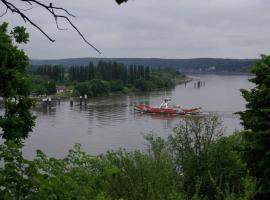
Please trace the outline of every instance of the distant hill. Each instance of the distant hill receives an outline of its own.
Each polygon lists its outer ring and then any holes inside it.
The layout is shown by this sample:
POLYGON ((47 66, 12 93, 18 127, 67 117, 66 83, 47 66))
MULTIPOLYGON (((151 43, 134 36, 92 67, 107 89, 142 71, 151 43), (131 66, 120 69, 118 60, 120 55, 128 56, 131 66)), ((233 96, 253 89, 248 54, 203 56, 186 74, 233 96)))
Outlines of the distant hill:
POLYGON ((110 61, 114 61, 129 65, 133 64, 140 65, 150 66, 152 68, 168 68, 177 69, 183 72, 198 72, 205 73, 209 72, 220 73, 224 72, 235 73, 244 73, 249 72, 250 67, 253 65, 256 60, 254 59, 232 59, 210 58, 204 58, 182 59, 171 59, 149 58, 66 58, 68 59, 46 60, 31 60, 30 65, 62 65, 68 68, 75 65, 88 65, 90 61, 96 64, 99 60, 110 61))

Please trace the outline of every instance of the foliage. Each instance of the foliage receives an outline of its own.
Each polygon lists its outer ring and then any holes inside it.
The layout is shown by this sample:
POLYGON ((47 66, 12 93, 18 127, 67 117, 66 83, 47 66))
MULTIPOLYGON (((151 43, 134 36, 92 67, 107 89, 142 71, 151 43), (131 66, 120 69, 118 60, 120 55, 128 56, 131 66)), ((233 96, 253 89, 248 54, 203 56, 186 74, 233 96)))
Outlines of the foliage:
POLYGON ((124 199, 139 200, 143 199, 164 200, 209 200, 213 199, 222 200, 251 200, 256 192, 256 180, 248 175, 245 164, 242 160, 240 152, 244 147, 241 133, 226 137, 221 137, 222 130, 219 120, 214 116, 205 118, 184 118, 176 129, 174 134, 166 140, 152 135, 145 136, 149 146, 148 151, 137 151, 129 152, 125 150, 111 151, 99 156, 91 156, 82 151, 79 145, 75 145, 74 149, 70 150, 67 156, 63 159, 49 158, 41 151, 37 151, 37 156, 32 160, 26 160, 22 155, 21 146, 10 142, 0 145, 0 168, 0 196, 8 199, 124 199))
POLYGON ((9 141, 5 144, 0 145, 0 160, 1 164, 0 173, 0 194, 1 198, 6 199, 22 199, 20 198, 22 194, 23 193, 28 193, 29 181, 25 178, 23 178, 23 177, 27 171, 28 161, 23 158, 21 150, 21 145, 19 145, 9 141))
POLYGON ((116 152, 111 152, 107 153, 104 159, 108 162, 112 164, 118 169, 118 173, 108 179, 109 185, 109 190, 108 192, 113 199, 123 198, 126 199, 147 199, 151 200, 160 199, 175 199, 172 197, 181 197, 180 193, 176 192, 176 185, 175 172, 171 161, 165 152, 152 152, 148 154, 145 154, 139 151, 127 152, 123 150, 120 150, 116 152))
MULTIPOLYGON (((176 83, 183 81, 185 76, 174 70, 152 71, 149 66, 137 65, 128 65, 130 66, 115 62, 106 62, 100 59, 95 66, 91 61, 88 66, 73 66, 68 69, 67 75, 65 78, 63 67, 57 65, 53 66, 50 65, 36 66, 31 65, 31 69, 30 72, 35 80, 38 75, 40 78, 44 77, 44 81, 34 82, 34 94, 40 94, 47 90, 45 79, 46 81, 49 76, 49 81, 54 80, 66 85, 75 86, 75 94, 81 95, 84 94, 89 94, 89 96, 98 96, 112 92, 123 91, 121 92, 130 91, 151 91, 166 88, 173 88, 176 83), (96 92, 91 91, 91 88, 98 80, 102 80, 102 83, 110 87, 103 87, 104 91, 101 93, 99 87, 96 92)), ((48 90, 45 94, 49 94, 48 90)))
POLYGON ((177 71, 173 70, 172 71, 168 70, 164 70, 160 71, 154 71, 152 77, 151 75, 150 79, 157 88, 172 88, 174 87, 176 82, 175 80, 177 79, 181 79, 183 80, 185 78, 184 75, 180 74, 177 71))
POLYGON ((145 78, 146 75, 149 80, 150 74, 150 69, 149 67, 139 66, 134 65, 127 67, 127 66, 120 63, 114 62, 105 62, 101 60, 96 64, 98 65, 94 65, 91 61, 88 66, 74 66, 70 67, 68 72, 69 74, 69 79, 72 81, 87 81, 95 79, 100 79, 108 81, 115 80, 119 80, 123 82, 125 84, 129 83, 133 83, 134 80, 145 78), (129 67, 129 71, 128 73, 128 69, 129 67))
POLYGON ((122 91, 124 90, 124 85, 122 81, 120 80, 113 80, 109 82, 110 86, 110 90, 113 92, 122 91))
POLYGON ((55 94, 56 92, 56 85, 54 81, 48 81, 45 85, 47 93, 45 94, 55 94))
POLYGON ((47 94, 45 95, 55 94, 57 92, 56 89, 56 82, 52 80, 49 76, 45 75, 32 75, 30 76, 33 86, 33 91, 32 89, 33 94, 38 95, 42 95, 47 94))
POLYGON ((73 150, 70 151, 66 158, 62 159, 49 158, 40 151, 37 152, 37 156, 33 161, 29 161, 23 158, 20 146, 13 143, 7 143, 0 146, 0 159, 6 164, 0 168, 0 196, 5 199, 110 199, 102 192, 106 190, 106 180, 115 173, 118 172, 108 163, 103 162, 96 158, 88 155, 80 150, 80 145, 76 145, 73 150))
POLYGON ((179 175, 181 174, 182 186, 189 196, 192 196, 198 190, 200 195, 205 196, 209 199, 216 199, 217 191, 217 185, 222 192, 227 190, 237 195, 241 194, 244 189, 242 178, 247 174, 246 168, 236 147, 239 143, 239 137, 234 136, 226 137, 222 137, 223 131, 220 120, 215 116, 209 116, 207 117, 194 117, 183 119, 179 126, 176 127, 172 136, 169 136, 169 147, 179 175), (200 184, 200 189, 195 188, 199 180, 200 184))
POLYGON ((0 27, 0 97, 4 98, 5 112, 4 116, 0 116, 0 126, 3 130, 2 137, 7 140, 13 140, 19 142, 23 139, 26 138, 34 125, 34 118, 31 113, 30 110, 32 103, 31 99, 29 97, 31 90, 31 82, 28 76, 27 70, 28 62, 28 58, 25 54, 23 50, 18 49, 18 47, 14 44, 13 40, 20 44, 21 43, 27 43, 28 39, 28 33, 25 32, 25 28, 21 27, 16 27, 8 34, 8 23, 3 23, 0 27))
POLYGON ((208 118, 193 117, 191 118, 182 119, 182 123, 174 129, 175 134, 169 137, 169 141, 172 154, 175 159, 176 165, 179 166, 179 174, 183 174, 183 186, 185 190, 191 195, 195 192, 195 187, 198 176, 205 181, 205 182, 200 185, 206 190, 208 189, 204 188, 209 185, 210 179, 209 181, 208 170, 209 170, 207 162, 209 158, 209 152, 210 146, 214 144, 215 141, 221 137, 223 133, 219 126, 220 126, 220 123, 216 117, 208 118))
POLYGON ((95 78, 95 71, 94 66, 92 62, 90 62, 88 66, 74 66, 70 67, 68 72, 69 76, 69 79, 72 81, 87 81, 91 80, 95 78))
POLYGON ((270 199, 270 145, 270 102, 270 56, 261 55, 263 56, 261 58, 250 71, 256 76, 249 81, 255 84, 255 88, 251 89, 250 91, 244 90, 241 91, 243 96, 247 102, 245 111, 240 113, 243 126, 246 130, 244 136, 246 144, 245 154, 245 158, 247 162, 252 174, 254 174, 259 182, 260 190, 257 196, 258 199, 270 199))
POLYGON ((64 79, 64 67, 60 65, 52 65, 54 66, 48 65, 45 65, 37 67, 37 69, 31 71, 32 74, 38 75, 47 76, 51 79, 55 81, 63 81, 64 79))
POLYGON ((77 83, 75 87, 75 91, 79 94, 78 95, 82 96, 85 94, 86 94, 91 97, 94 97, 106 95, 109 93, 110 87, 108 82, 98 79, 94 79, 88 82, 77 83))
POLYGON ((72 83, 71 81, 76 84, 75 89, 75 94, 81 95, 86 94, 90 96, 100 96, 109 92, 132 90, 146 91, 150 91, 165 88, 172 88, 178 80, 182 80, 186 77, 175 70, 167 71, 159 71, 151 72, 150 68, 140 65, 133 65, 127 66, 120 63, 114 62, 105 62, 100 60, 96 66, 90 62, 88 66, 73 66, 69 68, 68 75, 69 79, 68 83, 72 83), (98 82, 96 81, 101 79, 103 84, 108 85, 105 87, 98 87, 97 84, 97 89, 94 91, 94 84, 98 82), (103 88, 104 92, 100 92, 101 88, 103 88))

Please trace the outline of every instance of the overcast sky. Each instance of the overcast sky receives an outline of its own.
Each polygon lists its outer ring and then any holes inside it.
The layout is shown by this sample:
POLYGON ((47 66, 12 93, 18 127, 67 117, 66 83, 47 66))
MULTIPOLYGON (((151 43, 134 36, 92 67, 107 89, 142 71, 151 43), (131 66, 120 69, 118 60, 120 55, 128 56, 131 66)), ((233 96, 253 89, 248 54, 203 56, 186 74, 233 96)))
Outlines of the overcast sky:
MULTIPOLYGON (((0 22, 7 21, 12 25, 26 25, 31 37, 31 42, 23 47, 28 54, 33 59, 47 59, 75 57, 139 57, 172 58, 214 57, 227 58, 256 58, 261 54, 270 54, 270 0, 132 0, 119 6, 112 0, 52 0, 47 2, 53 2, 55 6, 62 6, 77 16, 73 21, 89 41, 103 52, 100 56, 84 42, 77 33, 64 22, 60 23, 64 27, 69 27, 69 31, 57 31, 52 17, 42 10, 35 8, 28 12, 34 21, 40 25, 49 35, 56 39, 56 43, 51 43, 39 31, 23 22, 20 18, 10 14, 0 18, 0 22)), ((4 11, 3 5, 0 4, 0 14, 4 11)))

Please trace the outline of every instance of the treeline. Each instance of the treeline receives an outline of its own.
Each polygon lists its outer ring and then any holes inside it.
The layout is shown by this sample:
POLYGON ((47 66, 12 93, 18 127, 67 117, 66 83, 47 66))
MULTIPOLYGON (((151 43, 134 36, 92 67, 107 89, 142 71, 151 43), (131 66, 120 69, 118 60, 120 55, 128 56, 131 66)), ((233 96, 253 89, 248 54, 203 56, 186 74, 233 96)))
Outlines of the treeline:
POLYGON ((52 90, 47 90, 48 84, 52 85, 52 82, 67 85, 73 87, 75 95, 82 95, 87 94, 90 96, 100 96, 114 92, 120 91, 125 92, 138 90, 141 91, 148 91, 166 88, 172 88, 175 84, 175 79, 184 79, 184 76, 175 70, 151 70, 149 66, 137 65, 130 65, 128 66, 121 63, 113 62, 105 62, 101 60, 95 65, 91 62, 86 66, 71 66, 65 73, 64 67, 57 65, 47 65, 35 67, 33 65, 31 68, 32 79, 34 84, 34 92, 37 94, 47 91, 50 95, 52 90))
POLYGON ((125 84, 129 83, 132 84, 137 80, 142 79, 149 80, 150 78, 150 67, 139 65, 133 65, 127 66, 123 64, 115 62, 109 62, 99 61, 97 65, 95 66, 91 61, 88 66, 74 66, 70 67, 68 71, 69 77, 70 80, 75 81, 87 81, 95 79, 100 79, 108 81, 115 80, 120 80, 125 84))
POLYGON ((50 60, 32 60, 31 63, 36 65, 49 64, 56 64, 63 65, 68 68, 74 65, 86 65, 90 62, 97 64, 101 60, 108 62, 117 62, 122 63, 129 66, 129 65, 133 64, 147 66, 151 67, 152 69, 163 68, 163 69, 172 68, 176 70, 190 71, 199 72, 204 72, 206 73, 214 67, 216 72, 227 72, 234 73, 249 72, 251 67, 256 61, 256 59, 232 59, 210 58, 205 58, 183 59, 170 59, 148 58, 70 58, 72 59, 50 60))
MULTIPOLYGON (((95 65, 91 62, 86 66, 83 65, 79 66, 74 66, 70 67, 67 71, 68 77, 67 75, 66 80, 83 82, 84 81, 89 81, 93 79, 100 79, 109 81, 112 80, 121 80, 125 84, 129 83, 133 84, 136 80, 141 79, 150 80, 150 67, 141 65, 133 65, 127 66, 121 63, 113 62, 105 62, 101 60, 95 65)), ((63 81, 65 78, 65 70, 64 66, 58 65, 43 65, 41 66, 31 66, 30 73, 36 75, 48 76, 55 81, 63 81)))
POLYGON ((59 65, 44 65, 37 67, 35 70, 31 70, 30 73, 36 75, 48 76, 49 77, 53 80, 56 81, 62 81, 64 80, 65 70, 63 66, 59 65))

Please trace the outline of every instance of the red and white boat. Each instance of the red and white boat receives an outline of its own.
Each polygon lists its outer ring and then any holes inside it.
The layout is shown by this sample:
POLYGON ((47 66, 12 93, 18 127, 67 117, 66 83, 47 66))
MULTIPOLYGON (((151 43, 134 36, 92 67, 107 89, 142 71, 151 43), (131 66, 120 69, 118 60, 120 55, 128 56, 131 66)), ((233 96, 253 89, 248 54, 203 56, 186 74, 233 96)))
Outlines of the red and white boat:
POLYGON ((134 106, 134 109, 137 111, 147 113, 151 113, 168 114, 182 115, 193 114, 198 114, 202 112, 202 111, 201 107, 197 107, 186 109, 182 108, 179 106, 170 106, 171 99, 167 98, 166 97, 159 107, 151 107, 144 104, 139 104, 134 106))

